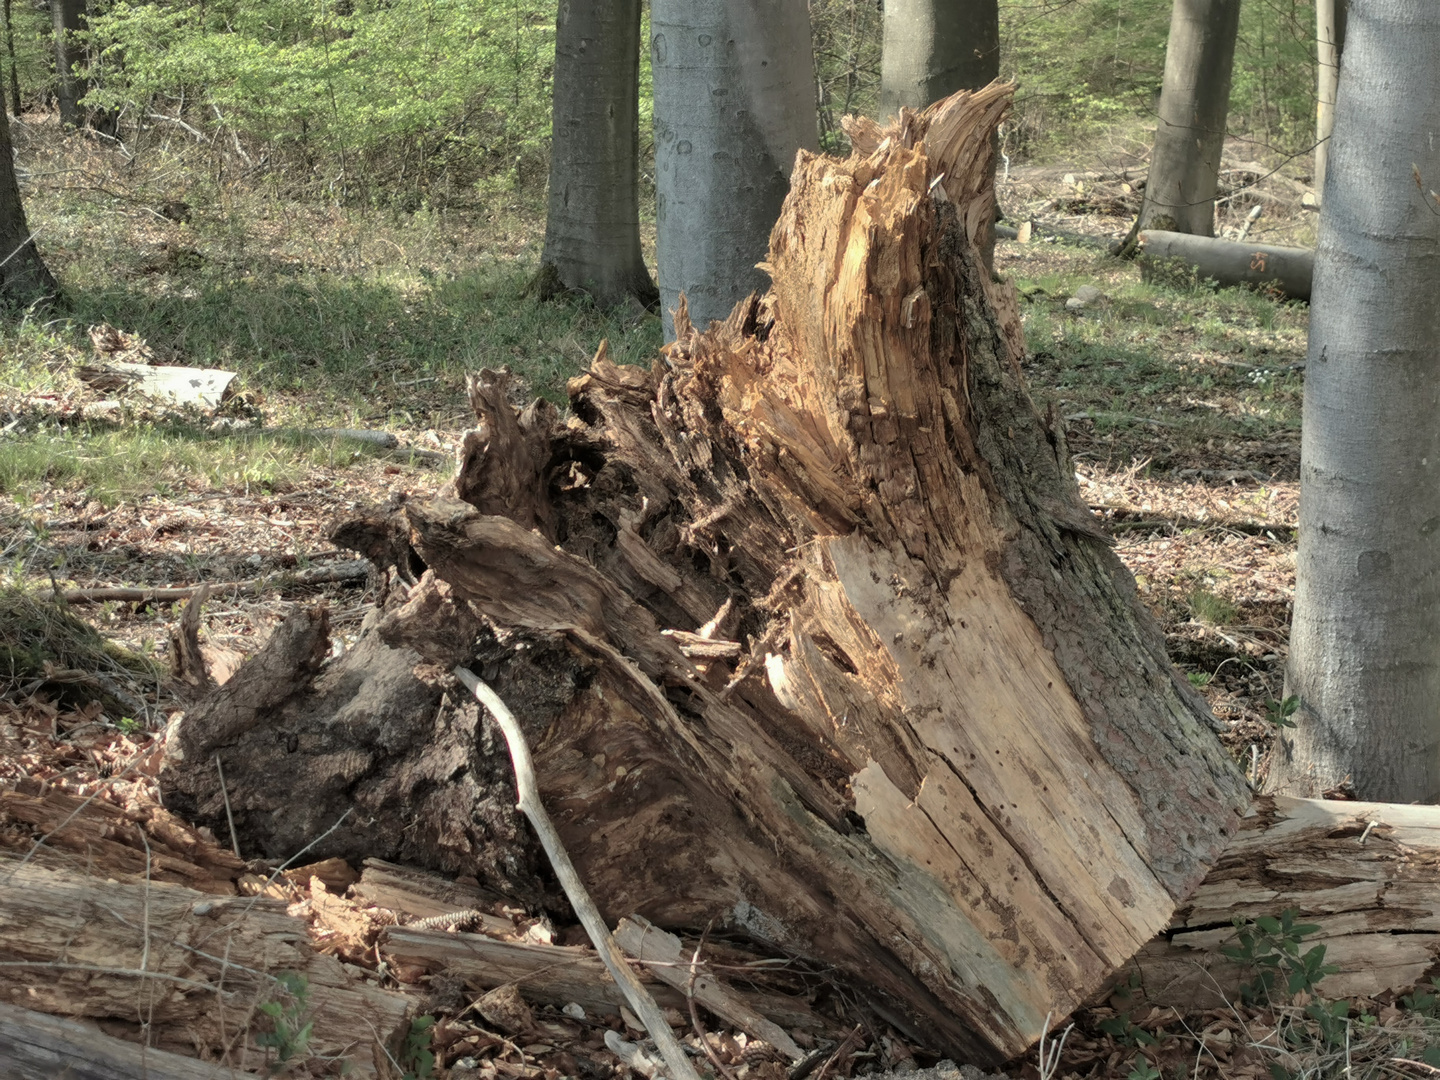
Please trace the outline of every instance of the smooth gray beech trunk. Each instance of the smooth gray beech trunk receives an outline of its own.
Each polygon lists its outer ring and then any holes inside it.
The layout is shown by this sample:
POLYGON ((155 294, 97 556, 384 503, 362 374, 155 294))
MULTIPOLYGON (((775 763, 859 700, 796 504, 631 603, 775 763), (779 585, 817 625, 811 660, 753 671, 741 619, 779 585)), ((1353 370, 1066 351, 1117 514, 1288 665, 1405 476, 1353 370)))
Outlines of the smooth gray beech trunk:
POLYGON ((1299 696, 1301 707, 1276 749, 1271 784, 1294 793, 1320 792, 1350 782, 1361 799, 1433 802, 1440 798, 1440 349, 1440 198, 1440 63, 1440 5, 1431 0, 1356 0, 1351 6, 1316 256, 1302 435, 1300 534, 1287 692, 1299 696))
POLYGON ((1141 229, 1155 228, 1204 236, 1213 236, 1214 205, 1228 112, 1234 54, 1239 21, 1240 0, 1174 0, 1155 141, 1139 224, 1141 229))
POLYGON ((58 285, 41 258, 27 224, 14 166, 14 156, 9 119, 4 108, 0 108, 0 304, 26 306, 58 295, 58 285))
POLYGON ((75 74, 74 67, 83 59, 83 48, 73 35, 84 29, 85 0, 51 0, 55 53, 55 63, 57 80, 56 93, 62 125, 79 126, 83 123, 79 102, 86 92, 84 80, 75 74))
POLYGON ((610 307, 634 296, 650 307, 659 297, 642 256, 639 226, 639 99, 638 82, 642 0, 561 0, 557 12, 551 162, 543 265, 553 267, 561 288, 589 292, 601 307, 610 307))
POLYGON ((767 257, 769 236, 786 193, 798 149, 818 150, 814 71, 806 0, 651 0, 651 51, 654 80, 658 271, 666 340, 674 338, 673 314, 680 292, 685 293, 692 322, 699 327, 728 316, 736 302, 769 283, 756 265, 767 257))
POLYGON ((1347 14, 1348 0, 1316 0, 1317 76, 1317 118, 1313 184, 1317 195, 1322 197, 1329 151, 1329 142, 1334 126, 1334 111, 1347 14))
POLYGON ((883 44, 880 101, 881 118, 891 117, 903 106, 920 109, 961 89, 979 89, 999 76, 999 21, 997 0, 885 0, 883 18, 883 44))

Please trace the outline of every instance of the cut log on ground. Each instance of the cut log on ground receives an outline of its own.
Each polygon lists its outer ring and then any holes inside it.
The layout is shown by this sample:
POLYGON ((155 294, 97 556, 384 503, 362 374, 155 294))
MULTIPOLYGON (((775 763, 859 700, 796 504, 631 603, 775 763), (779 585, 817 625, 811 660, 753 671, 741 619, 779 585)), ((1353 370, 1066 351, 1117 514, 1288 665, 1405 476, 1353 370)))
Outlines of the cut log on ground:
POLYGON ((1314 258, 1313 249, 1254 244, 1159 230, 1140 232, 1142 268, 1148 274, 1163 273, 1165 264, 1178 264, 1201 280, 1212 279, 1221 286, 1247 285, 1278 292, 1286 298, 1309 301, 1314 258))
POLYGON ((1199 889, 1179 911, 1170 929, 1139 953, 1132 967, 1140 974, 1143 996, 1151 1002, 1187 1010, 1215 1008, 1235 1000, 1238 986, 1252 977, 1221 954, 1220 947, 1236 935, 1232 919, 1274 916, 1293 908, 1303 922, 1320 927, 1305 943, 1326 945, 1326 959, 1341 969, 1321 982, 1319 992, 1329 999, 1403 992, 1440 968, 1440 807, 1299 799, 1275 796, 1262 798, 1229 849, 1199 889))
POLYGON ((159 882, 121 881, 0 859, 0 996, 47 1013, 98 1021, 106 1032, 168 1052, 202 1056, 244 1070, 263 1064, 267 1052, 255 1039, 271 1029, 259 1006, 277 1001, 302 1023, 313 1020, 308 1052, 351 1060, 356 1075, 376 1075, 376 1055, 407 1032, 411 1003, 402 995, 384 991, 362 972, 310 947, 305 922, 287 914, 285 902, 261 897, 221 897, 159 882), (304 979, 305 1003, 292 999, 275 977, 289 971, 304 979))
MULTIPOLYGON (((862 120, 849 125, 855 152, 846 162, 802 153, 766 265, 775 285, 702 333, 677 310, 678 340, 652 370, 616 367, 602 356, 571 387, 571 419, 540 403, 517 413, 500 374, 483 372, 470 389, 480 427, 469 436, 450 496, 402 501, 391 520, 351 531, 356 550, 388 550, 403 576, 417 557, 428 570, 378 628, 390 646, 479 671, 527 726, 543 798, 579 871, 611 924, 635 912, 666 928, 724 927, 827 965, 911 1040, 986 1063, 1019 1054, 1164 928, 1225 847, 1249 798, 1242 778, 1214 736, 1206 707, 1173 669, 1127 573, 1078 496, 1059 424, 1037 415, 1018 372, 1024 344, 1013 293, 982 270, 974 243, 985 221, 992 132, 1008 108, 1010 88, 996 86, 903 116, 888 130, 862 120)), ((286 715, 246 752, 286 770, 340 729, 286 715)), ((193 735, 252 806, 264 777, 232 751, 236 731, 210 720, 193 735)), ((185 750, 185 796, 212 821, 220 806, 213 778, 185 750)), ((350 773, 382 787, 378 754, 350 773)), ((443 792, 463 760, 431 777, 443 792)), ((242 809, 242 835, 268 821, 242 809)), ((411 827, 403 805, 382 828, 411 827)))

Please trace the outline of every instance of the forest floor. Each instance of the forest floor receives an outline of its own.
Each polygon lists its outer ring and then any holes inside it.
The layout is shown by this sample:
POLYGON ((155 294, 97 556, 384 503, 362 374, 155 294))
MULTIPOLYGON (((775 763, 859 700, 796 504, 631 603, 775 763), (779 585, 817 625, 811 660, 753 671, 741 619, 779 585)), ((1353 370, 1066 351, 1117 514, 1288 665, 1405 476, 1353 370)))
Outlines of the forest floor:
MULTIPOLYGON (((0 332, 0 620, 56 585, 72 590, 120 586, 151 588, 262 580, 253 590, 218 589, 202 612, 204 640, 236 661, 254 652, 292 606, 327 599, 339 633, 355 633, 375 598, 362 581, 304 585, 285 574, 328 566, 343 557, 325 537, 329 521, 398 492, 439 488, 471 417, 463 388, 466 371, 509 364, 536 393, 564 402, 564 380, 584 367, 603 338, 617 360, 646 363, 661 342, 658 318, 641 311, 598 312, 581 301, 541 304, 524 296, 543 234, 533 195, 498 195, 483 213, 473 207, 408 214, 292 203, 270 179, 230 174, 231 164, 165 143, 120 152, 30 121, 16 126, 31 224, 69 305, 0 332), (133 356, 237 372, 239 393, 215 415, 180 413, 90 387, 79 375, 96 354, 86 329, 106 323, 125 333, 133 356), (325 431, 360 428, 394 434, 400 447, 386 450, 325 431)), ((1229 728, 1228 745, 1260 781, 1281 691, 1294 583, 1300 419, 1308 312, 1306 306, 1199 282, 1144 282, 1137 267, 1080 242, 999 243, 995 269, 1019 289, 1030 353, 1026 368, 1037 403, 1064 415, 1080 493, 1114 537, 1179 666, 1229 728), (1079 306, 1066 303, 1088 284, 1104 295, 1079 306)), ((0 635, 0 698, 0 781, 33 775, 83 795, 152 742, 181 702, 161 686, 133 709, 86 707, 96 683, 0 635)), ((1108 240, 1123 234, 1139 200, 1123 174, 1077 180, 1058 169, 1013 169, 999 196, 1008 219, 1108 240)), ((70 608, 162 680, 179 602, 75 601, 70 608)), ((1254 238, 1290 243, 1310 228, 1285 180, 1237 170, 1225 212, 1238 223, 1256 198, 1266 205, 1254 238)), ((1086 1060, 1060 1073, 1125 1076, 1132 1054, 1112 1036, 1090 1032, 1086 1060)))

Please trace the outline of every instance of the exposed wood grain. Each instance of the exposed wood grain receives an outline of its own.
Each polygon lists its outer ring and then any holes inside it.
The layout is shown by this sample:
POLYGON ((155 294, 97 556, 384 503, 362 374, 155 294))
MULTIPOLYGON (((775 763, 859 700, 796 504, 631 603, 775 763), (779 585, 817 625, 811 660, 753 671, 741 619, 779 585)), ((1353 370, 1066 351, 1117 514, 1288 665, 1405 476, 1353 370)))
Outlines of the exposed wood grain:
POLYGON ((0 1074, 11 1080, 200 1080, 228 1080, 248 1075, 230 1067, 153 1049, 107 1035, 86 1024, 0 1003, 0 1074))
POLYGON ((1199 889, 1179 911, 1168 932, 1146 946, 1131 968, 1141 974, 1146 999, 1185 1008, 1211 1008, 1234 996, 1240 983, 1252 977, 1219 953, 1234 935, 1233 918, 1253 919, 1295 908, 1303 921, 1321 927, 1306 943, 1326 945, 1326 959, 1341 969, 1320 983, 1320 993, 1332 998, 1406 991, 1440 966, 1440 807, 1314 800, 1275 796, 1261 799, 1233 843, 1199 889))
POLYGON ((0 995, 47 1013, 106 1021, 139 1037, 144 1024, 154 1047, 193 1054, 198 1048, 240 1067, 258 1065, 265 1055, 252 1038, 267 1028, 257 1006, 281 997, 274 976, 287 970, 302 975, 308 986, 313 1052, 350 1058, 360 1075, 373 1075, 373 1047, 394 1038, 407 1023, 410 1004, 403 996, 383 991, 363 973, 311 948, 305 923, 287 914, 283 903, 262 898, 220 897, 165 883, 123 882, 9 861, 0 862, 0 995))

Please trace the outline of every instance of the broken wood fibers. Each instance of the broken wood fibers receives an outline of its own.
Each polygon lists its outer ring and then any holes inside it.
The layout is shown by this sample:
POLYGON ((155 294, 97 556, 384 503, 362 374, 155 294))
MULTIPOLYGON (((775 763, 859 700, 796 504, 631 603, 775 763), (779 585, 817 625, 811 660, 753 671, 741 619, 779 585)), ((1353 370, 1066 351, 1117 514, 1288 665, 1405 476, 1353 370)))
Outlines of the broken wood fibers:
POLYGON ((703 927, 710 918, 828 964, 870 989, 880 1014, 924 1043, 991 1062, 1022 1052, 1158 933, 1223 849, 1248 798, 1242 779, 1207 726, 1207 709, 1174 672, 1128 575, 1079 500, 1059 427, 1038 417, 1018 373, 1023 343, 1012 292, 982 272, 973 242, 990 213, 990 136, 1008 108, 1012 87, 999 84, 903 116, 888 129, 852 122, 853 155, 846 161, 801 153, 770 248, 771 291, 702 333, 677 311, 677 339, 653 371, 615 367, 602 355, 572 385, 569 421, 541 402, 518 414, 507 402, 505 375, 484 372, 470 388, 480 427, 469 436, 454 495, 404 505, 412 543, 431 571, 381 633, 446 664, 472 659, 450 646, 491 630, 505 646, 478 667, 523 717, 528 682, 570 679, 569 700, 530 717, 540 784, 577 866, 612 921, 635 911, 666 927, 703 927), (736 666, 688 654, 668 628, 748 643, 736 666))

